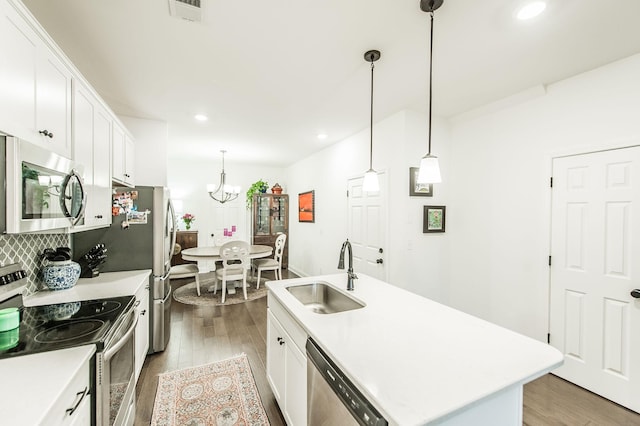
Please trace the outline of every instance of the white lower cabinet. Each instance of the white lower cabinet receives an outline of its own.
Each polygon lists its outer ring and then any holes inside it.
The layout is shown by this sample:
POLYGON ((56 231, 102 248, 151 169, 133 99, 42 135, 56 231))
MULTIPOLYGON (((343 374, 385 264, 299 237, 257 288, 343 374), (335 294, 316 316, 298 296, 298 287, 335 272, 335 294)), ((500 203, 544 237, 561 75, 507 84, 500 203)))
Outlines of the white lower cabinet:
POLYGON ((59 397, 45 417, 48 425, 72 426, 87 426, 91 425, 91 409, 90 380, 90 361, 88 360, 76 373, 74 377, 66 388, 61 392, 59 397))
POLYGON ((291 426, 306 425, 307 419, 307 360, 304 345, 306 341, 306 336, 302 330, 275 300, 270 300, 268 314, 267 349, 267 378, 287 424, 291 426))
POLYGON ((149 284, 145 284, 136 292, 136 312, 138 316, 138 323, 135 330, 135 361, 136 383, 139 376, 149 349, 149 319, 150 315, 149 310, 149 284))

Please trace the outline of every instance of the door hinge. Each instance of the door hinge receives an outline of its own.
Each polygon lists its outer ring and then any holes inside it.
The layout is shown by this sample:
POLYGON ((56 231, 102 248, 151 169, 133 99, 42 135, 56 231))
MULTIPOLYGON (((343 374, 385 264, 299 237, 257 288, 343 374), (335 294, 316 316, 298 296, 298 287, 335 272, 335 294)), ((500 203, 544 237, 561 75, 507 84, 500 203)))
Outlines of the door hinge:
POLYGON ((548 333, 547 336, 547 343, 550 344, 550 333, 548 333))
POLYGON ((553 188, 553 177, 550 177, 550 187, 553 188))
POLYGON ((552 262, 552 257, 550 254, 548 257, 548 265, 551 266, 552 262))

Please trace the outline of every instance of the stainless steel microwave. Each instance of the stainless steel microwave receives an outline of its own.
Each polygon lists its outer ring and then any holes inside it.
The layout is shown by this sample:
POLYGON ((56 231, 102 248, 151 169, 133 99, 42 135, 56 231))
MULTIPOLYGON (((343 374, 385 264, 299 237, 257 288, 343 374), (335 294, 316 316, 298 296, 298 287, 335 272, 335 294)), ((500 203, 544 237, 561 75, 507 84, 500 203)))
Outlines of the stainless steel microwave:
POLYGON ((5 232, 10 234, 58 230, 62 231, 78 223, 83 217, 87 199, 85 188, 80 172, 81 166, 74 164, 72 160, 20 139, 0 136, 3 140, 5 159, 5 203, 6 215, 5 232))

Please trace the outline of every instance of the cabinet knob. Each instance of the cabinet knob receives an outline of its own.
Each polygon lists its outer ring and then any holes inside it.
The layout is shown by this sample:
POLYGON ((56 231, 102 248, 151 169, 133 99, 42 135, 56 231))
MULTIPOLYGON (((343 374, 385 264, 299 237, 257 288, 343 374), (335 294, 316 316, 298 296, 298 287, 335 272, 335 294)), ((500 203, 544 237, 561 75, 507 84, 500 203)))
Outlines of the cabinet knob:
POLYGON ((146 310, 142 310, 140 314, 142 316, 144 316, 146 314, 146 310))
POLYGON ((97 219, 101 219, 104 217, 101 215, 96 215, 95 218, 97 219))
POLYGON ((284 345, 285 343, 284 339, 282 337, 278 337, 277 340, 278 341, 280 345, 284 345))
POLYGON ((38 132, 46 137, 53 138, 53 133, 45 129, 46 130, 42 130, 38 132))
POLYGON ((377 260, 376 258, 376 263, 379 264, 383 264, 383 260, 382 258, 378 258, 377 260))

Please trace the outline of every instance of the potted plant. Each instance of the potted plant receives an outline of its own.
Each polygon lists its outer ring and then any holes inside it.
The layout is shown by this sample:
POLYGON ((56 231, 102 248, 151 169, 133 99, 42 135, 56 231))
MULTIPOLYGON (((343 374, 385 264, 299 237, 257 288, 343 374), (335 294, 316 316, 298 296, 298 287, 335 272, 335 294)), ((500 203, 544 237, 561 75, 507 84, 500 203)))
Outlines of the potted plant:
POLYGON ((246 203, 247 209, 250 209, 252 204, 253 195, 259 193, 266 193, 268 186, 267 182, 260 179, 252 184, 247 191, 246 196, 246 203))
POLYGON ((185 213, 181 218, 185 224, 186 230, 190 230, 192 221, 195 221, 195 216, 189 213, 185 213))

